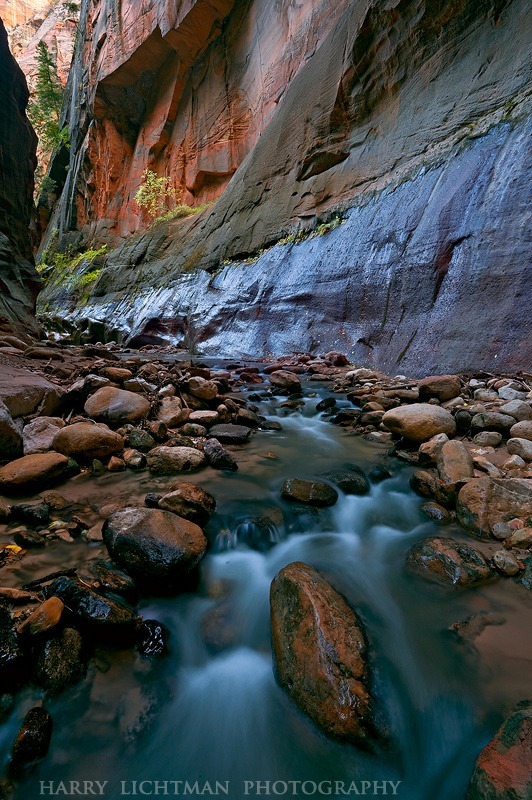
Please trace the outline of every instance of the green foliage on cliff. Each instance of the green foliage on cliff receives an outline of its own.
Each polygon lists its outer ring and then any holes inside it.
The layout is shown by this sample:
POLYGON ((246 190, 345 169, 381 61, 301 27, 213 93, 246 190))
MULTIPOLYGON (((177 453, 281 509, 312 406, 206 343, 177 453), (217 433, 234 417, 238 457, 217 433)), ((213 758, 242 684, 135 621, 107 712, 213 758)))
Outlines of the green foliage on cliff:
POLYGON ((178 192, 171 184, 170 178, 157 175, 153 170, 147 169, 143 172, 143 180, 135 195, 136 202, 153 220, 153 225, 166 221, 189 216, 199 213, 207 208, 211 204, 205 204, 195 207, 178 202, 178 192), (170 210, 164 211, 169 203, 173 205, 170 210))
POLYGON ((64 90, 58 75, 56 63, 44 41, 40 41, 37 47, 37 72, 35 88, 30 97, 27 109, 28 116, 38 136, 40 161, 35 175, 37 188, 42 189, 45 167, 53 151, 61 144, 69 144, 68 129, 60 126, 60 115, 63 98, 64 90))

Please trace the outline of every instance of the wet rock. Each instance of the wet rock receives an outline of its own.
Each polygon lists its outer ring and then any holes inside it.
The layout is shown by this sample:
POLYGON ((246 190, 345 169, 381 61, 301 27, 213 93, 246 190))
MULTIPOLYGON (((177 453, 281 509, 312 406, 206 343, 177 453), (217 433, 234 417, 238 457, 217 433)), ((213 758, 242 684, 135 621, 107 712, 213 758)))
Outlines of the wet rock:
POLYGON ((343 409, 330 419, 332 423, 338 425, 352 425, 356 424, 359 420, 361 416, 361 411, 354 409, 343 409))
POLYGON ((336 407, 337 402, 335 398, 330 397, 322 400, 316 405, 316 411, 321 412, 329 410, 329 411, 336 407))
POLYGON ((4 602, 0 602, 0 681, 3 691, 9 690, 17 685, 25 679, 26 675, 26 667, 24 655, 17 636, 13 628, 13 622, 11 613, 4 602))
POLYGON ((532 755, 532 706, 529 700, 518 706, 503 724, 493 738, 478 756, 467 793, 467 800, 530 800, 530 767, 532 755))
POLYGON ((210 516, 215 511, 216 503, 214 497, 200 487, 194 484, 185 482, 180 482, 172 487, 171 492, 163 496, 159 502, 159 508, 172 512, 183 518, 196 523, 201 526, 206 524, 210 516))
POLYGON ((275 673, 278 682, 294 702, 329 737, 365 746, 374 742, 373 701, 369 691, 369 673, 366 637, 361 621, 344 599, 312 567, 300 562, 295 562, 283 568, 272 582, 270 593, 272 647, 275 673))
POLYGON ((193 437, 205 437, 207 433, 207 429, 201 425, 189 423, 187 422, 181 427, 181 431, 184 436, 193 437))
POLYGON ((512 416, 517 422, 526 421, 532 421, 532 407, 529 403, 522 400, 513 400, 503 405, 499 410, 501 413, 512 416))
POLYGON ((118 426, 128 422, 135 423, 146 417, 150 409, 150 404, 148 400, 138 394, 109 386, 101 388, 88 398, 84 407, 85 413, 90 417, 108 424, 118 426))
POLYGON ((32 766, 47 754, 50 745, 52 733, 52 719, 48 711, 41 707, 34 707, 27 713, 14 741, 11 750, 10 768, 13 772, 17 773, 32 766))
POLYGON ((174 514, 163 510, 131 507, 115 513, 105 523, 103 531, 104 541, 112 558, 140 584, 147 585, 155 592, 178 591, 183 585, 183 579, 194 569, 205 554, 207 542, 201 529, 197 525, 174 514))
POLYGON ((111 381, 119 383, 132 378, 133 374, 130 369, 112 366, 108 366, 100 369, 100 374, 111 381))
POLYGON ((131 577, 125 573, 118 570, 115 566, 100 559, 88 562, 87 569, 87 573, 81 571, 80 576, 85 582, 89 582, 92 588, 100 592, 117 594, 123 597, 130 602, 135 603, 138 596, 138 592, 135 584, 131 577))
POLYGON ((428 517, 433 520, 442 524, 447 524, 451 521, 452 517, 449 511, 437 503, 429 501, 429 502, 424 503, 420 506, 420 510, 428 517))
POLYGON ((510 438, 507 443, 507 451, 512 455, 516 455, 528 462, 532 461, 532 441, 524 438, 510 438))
POLYGON ((518 422, 510 428, 510 437, 515 438, 525 439, 532 442, 532 420, 524 420, 518 422))
POLYGON ((219 415, 217 411, 205 410, 197 410, 191 412, 187 422, 202 426, 208 428, 219 422, 219 415))
POLYGON ((234 530, 234 541, 240 544, 244 544, 250 548, 259 552, 267 552, 280 541, 279 531, 274 521, 268 516, 257 516, 253 517, 248 517, 240 520, 234 530))
POLYGON ((390 470, 383 466, 379 465, 373 467, 368 474, 370 481, 374 483, 379 483, 383 481, 392 477, 390 470))
POLYGON ((188 389, 191 395, 203 400, 213 400, 218 394, 217 384, 200 376, 190 377, 188 384, 188 389))
POLYGON ((23 454, 23 440, 19 425, 15 424, 10 414, 8 409, 0 399, 0 459, 4 460, 16 458, 23 454))
POLYGON ((437 467, 440 478, 445 484, 454 483, 465 480, 473 476, 474 472, 472 458, 466 446, 461 441, 453 440, 443 444, 437 460, 437 467))
POLYGON ((107 464, 107 470, 111 472, 118 472, 126 470, 126 464, 123 459, 116 456, 112 456, 109 460, 107 464))
POLYGON ((134 428, 127 434, 128 446, 131 448, 141 452, 146 453, 157 445, 155 438, 147 431, 140 428, 134 428))
POLYGON ((474 431, 483 431, 481 430, 497 431, 503 434, 507 433, 511 427, 515 424, 515 420, 512 416, 495 412, 483 412, 474 415, 471 422, 471 426, 474 431))
POLYGON ((281 370, 270 373, 269 380, 272 386, 278 391, 288 394, 299 394, 301 391, 301 382, 298 376, 292 372, 284 370, 281 370))
POLYGON ((523 527, 513 532, 509 537, 505 539, 504 546, 519 549, 532 549, 532 527, 523 527))
POLYGON ((519 573, 514 579, 517 584, 530 591, 532 591, 532 556, 530 556, 521 560, 524 565, 524 570, 519 573))
POLYGON ((216 438, 205 439, 203 446, 203 450, 207 459, 208 464, 214 469, 229 471, 238 471, 238 465, 232 456, 221 444, 216 438))
POLYGON ((47 503, 38 501, 39 502, 23 503, 16 504, 11 507, 11 517, 16 520, 21 520, 30 524, 43 525, 47 523, 50 519, 50 507, 47 503))
POLYGON ((103 424, 98 424, 88 421, 75 423, 65 427, 57 433, 53 441, 53 446, 55 450, 65 455, 74 457, 78 459, 105 459, 115 454, 123 452, 124 444, 122 437, 103 424))
POLYGON ((410 570, 430 580, 445 584, 464 587, 475 585, 492 579, 494 575, 484 557, 478 550, 450 538, 443 538, 433 537, 417 543, 410 549, 407 559, 407 563, 410 570))
POLYGON ((324 475, 327 480, 333 483, 341 489, 345 494, 358 495, 363 495, 369 493, 371 488, 369 481, 362 469, 356 466, 350 466, 348 470, 344 471, 338 471, 330 472, 324 475))
POLYGON ((323 482, 296 478, 285 480, 281 488, 281 495, 284 499, 317 507, 333 506, 338 500, 338 492, 334 488, 323 482))
POLYGON ((229 444, 243 444, 249 441, 252 432, 250 428, 242 425, 224 424, 213 425, 208 434, 208 438, 213 438, 218 440, 219 442, 229 444))
POLYGON ((117 600, 106 597, 94 591, 80 582, 67 577, 60 577, 53 582, 49 590, 51 594, 58 596, 64 603, 69 611, 87 630, 96 635, 100 633, 114 635, 132 630, 136 614, 132 608, 117 600))
POLYGON ((0 587, 0 601, 5 601, 10 604, 20 604, 25 605, 29 603, 33 603, 38 602, 35 596, 30 592, 9 587, 0 587))
POLYGON ((532 503, 532 489, 529 481, 523 479, 509 478, 491 478, 487 477, 472 479, 460 489, 456 508, 458 521, 467 529, 480 538, 490 538, 491 527, 499 522, 504 522, 522 514, 528 514, 532 503))
POLYGON ((157 620, 143 620, 137 628, 137 638, 136 649, 141 655, 149 657, 166 655, 168 652, 168 642, 170 634, 168 628, 157 620))
POLYGON ((127 468, 134 470, 141 470, 145 468, 147 464, 147 459, 145 455, 137 450, 130 448, 123 451, 123 458, 127 468))
POLYGON ((472 415, 467 411, 463 409, 459 409, 454 416, 457 432, 460 436, 461 435, 468 433, 471 427, 472 415))
POLYGON ((504 550, 494 552, 492 557, 494 566, 501 574, 509 576, 514 576, 520 572, 522 568, 522 566, 518 560, 510 553, 504 550))
POLYGON ((410 486, 415 492, 423 497, 433 498, 438 494, 439 486, 439 480, 437 474, 431 470, 418 470, 410 477, 410 486))
POLYGON ((18 530, 13 533, 13 539, 18 546, 24 549, 28 549, 44 547, 46 544, 46 539, 38 532, 27 530, 18 530))
POLYGON ((39 417, 24 426, 23 431, 23 441, 24 455, 30 455, 36 453, 44 453, 57 448, 53 448, 53 442, 56 435, 66 424, 62 419, 53 417, 39 417))
POLYGON ((25 493, 33 489, 46 488, 51 484, 65 477, 69 468, 69 460, 65 455, 54 452, 42 454, 28 455, 11 462, 0 469, 0 490, 7 494, 25 493))
POLYGON ((499 522, 492 526, 491 530, 493 537, 499 540, 503 540, 509 537, 513 533, 512 529, 507 523, 503 522, 499 522))
POLYGON ((118 725, 121 736, 125 743, 130 746, 137 742, 141 736, 147 733, 156 720, 158 711, 161 704, 160 690, 153 686, 137 686, 125 693, 121 701, 118 713, 118 725))
POLYGON ((58 694, 67 688, 77 683, 84 677, 86 670, 86 661, 83 640, 79 632, 72 628, 65 628, 56 638, 50 639, 44 644, 38 656, 34 675, 36 682, 50 694, 58 694))
POLYGON ((473 441, 477 444, 483 447, 497 447, 501 444, 502 440, 502 434, 494 431, 482 431, 474 436, 473 441))
POLYGON ((43 602, 36 610, 31 613, 29 617, 20 624, 17 630, 20 636, 39 636, 47 633, 57 627, 62 618, 64 609, 64 604, 58 597, 52 596, 43 602))
POLYGON ((424 400, 431 398, 436 398, 441 402, 447 401, 459 396, 461 389, 461 383, 459 377, 455 375, 444 375, 440 376, 431 376, 421 379, 418 384, 419 392, 419 399, 424 400))
POLYGON ((409 406, 401 406, 386 412, 382 420, 383 424, 394 433, 412 441, 419 442, 425 441, 440 433, 444 433, 451 437, 456 433, 456 426, 452 415, 445 409, 426 403, 416 403, 409 406))
POLYGON ((191 447, 180 447, 158 446, 149 452, 147 458, 148 468, 152 474, 161 475, 169 475, 184 472, 194 472, 201 469, 205 465, 206 461, 204 453, 191 447))
POLYGON ((211 608, 202 616, 200 624, 200 630, 202 638, 210 651, 216 653, 220 652, 234 645, 237 639, 237 631, 234 619, 234 615, 230 604, 222 601, 211 608))

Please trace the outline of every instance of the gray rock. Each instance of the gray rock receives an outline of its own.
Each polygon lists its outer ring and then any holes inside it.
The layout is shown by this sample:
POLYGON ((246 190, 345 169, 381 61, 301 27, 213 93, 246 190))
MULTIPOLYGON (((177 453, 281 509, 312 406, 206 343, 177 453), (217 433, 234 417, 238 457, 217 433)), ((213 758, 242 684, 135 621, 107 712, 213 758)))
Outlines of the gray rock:
POLYGON ((520 572, 522 568, 515 556, 505 550, 500 550, 493 553, 493 562, 497 570, 501 573, 508 576, 514 576, 520 572))
POLYGON ((188 473, 198 471, 205 465, 206 461, 204 453, 192 447, 178 447, 160 446, 153 449, 148 453, 147 458, 148 468, 152 474, 161 475, 170 475, 180 473, 188 473))
POLYGON ((513 425, 510 430, 510 434, 511 438, 515 438, 524 439, 532 441, 532 420, 522 420, 513 425))
POLYGON ((217 439, 220 443, 237 444, 243 444, 250 440, 252 430, 248 427, 240 425, 226 424, 219 424, 212 427, 208 433, 208 437, 217 439))
POLYGON ((482 431, 474 436, 473 441, 477 444, 483 447, 498 447, 501 443, 503 438, 501 433, 493 431, 482 431))
POLYGON ((511 416, 518 422, 525 420, 532 420, 532 406, 527 402, 517 399, 518 400, 513 400, 500 407, 500 412, 511 416))
POLYGON ((322 507, 334 505, 338 499, 338 492, 334 488, 323 482, 296 478, 285 480, 281 489, 281 494, 283 498, 296 502, 318 507, 322 507))
POLYGON ((510 438, 507 443, 507 450, 510 455, 516 455, 528 462, 532 461, 532 441, 524 438, 510 438))

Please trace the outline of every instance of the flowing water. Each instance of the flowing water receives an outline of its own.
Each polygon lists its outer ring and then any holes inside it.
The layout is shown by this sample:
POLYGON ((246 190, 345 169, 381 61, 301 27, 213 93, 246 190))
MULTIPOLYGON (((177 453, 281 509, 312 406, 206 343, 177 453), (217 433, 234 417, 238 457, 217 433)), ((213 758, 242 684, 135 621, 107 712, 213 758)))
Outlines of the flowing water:
MULTIPOLYGON (((113 799, 130 796, 227 796, 236 800, 249 796, 322 796, 393 795, 408 800, 462 800, 475 759, 514 703, 530 694, 530 604, 525 591, 507 580, 462 593, 407 574, 404 556, 414 541, 437 532, 469 540, 457 527, 440 528, 420 513, 420 499, 409 489, 410 466, 391 461, 392 477, 373 485, 369 496, 341 496, 334 508, 318 511, 291 506, 280 499, 279 488, 286 477, 316 476, 354 463, 366 469, 383 462, 385 449, 339 429, 316 411, 316 404, 328 391, 307 383, 305 406, 294 414, 279 406, 282 398, 262 400, 259 410, 282 423, 282 432, 258 432, 248 446, 235 449, 240 472, 231 474, 208 470, 190 477, 217 497, 217 512, 208 529, 212 547, 202 566, 199 591, 175 598, 144 598, 139 609, 144 617, 162 621, 171 630, 170 655, 153 663, 128 650, 99 647, 84 683, 44 702, 54 718, 54 733, 49 757, 16 788, 16 800, 48 796, 63 785, 70 792, 69 781, 104 781, 103 796, 113 799), (390 741, 384 752, 370 753, 328 741, 296 710, 274 681, 269 642, 269 586, 279 569, 297 559, 318 568, 361 614, 370 639, 374 695, 390 741), (447 629, 454 622, 485 611, 497 612, 499 625, 487 627, 474 646, 461 641, 447 629)), ((122 505, 140 503, 146 491, 159 491, 175 479, 155 479, 144 473, 78 478, 59 490, 66 496, 97 508, 114 501, 122 505)), ((13 586, 86 558, 101 557, 101 545, 57 543, 7 569, 13 586)), ((0 733, 0 745, 5 755, 25 712, 43 697, 39 690, 27 687, 0 733)))

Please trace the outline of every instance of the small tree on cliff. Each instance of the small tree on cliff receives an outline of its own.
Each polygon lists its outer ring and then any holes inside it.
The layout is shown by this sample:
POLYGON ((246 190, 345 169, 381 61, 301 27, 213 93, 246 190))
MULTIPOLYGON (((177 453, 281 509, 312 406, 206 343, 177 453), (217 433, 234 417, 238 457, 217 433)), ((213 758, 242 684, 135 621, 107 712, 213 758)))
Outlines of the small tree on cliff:
POLYGON ((63 98, 64 90, 58 75, 56 64, 44 41, 40 41, 38 45, 37 62, 37 72, 34 90, 31 94, 27 110, 28 116, 37 134, 39 141, 38 155, 39 159, 39 166, 36 173, 36 179, 38 186, 42 181, 44 172, 53 150, 61 143, 68 143, 68 130, 60 127, 60 115, 63 98))
POLYGON ((166 207, 168 201, 174 204, 177 200, 176 191, 171 185, 171 180, 167 177, 159 176, 152 170, 146 169, 143 174, 141 184, 135 195, 135 199, 139 206, 153 219, 162 214, 166 207))

